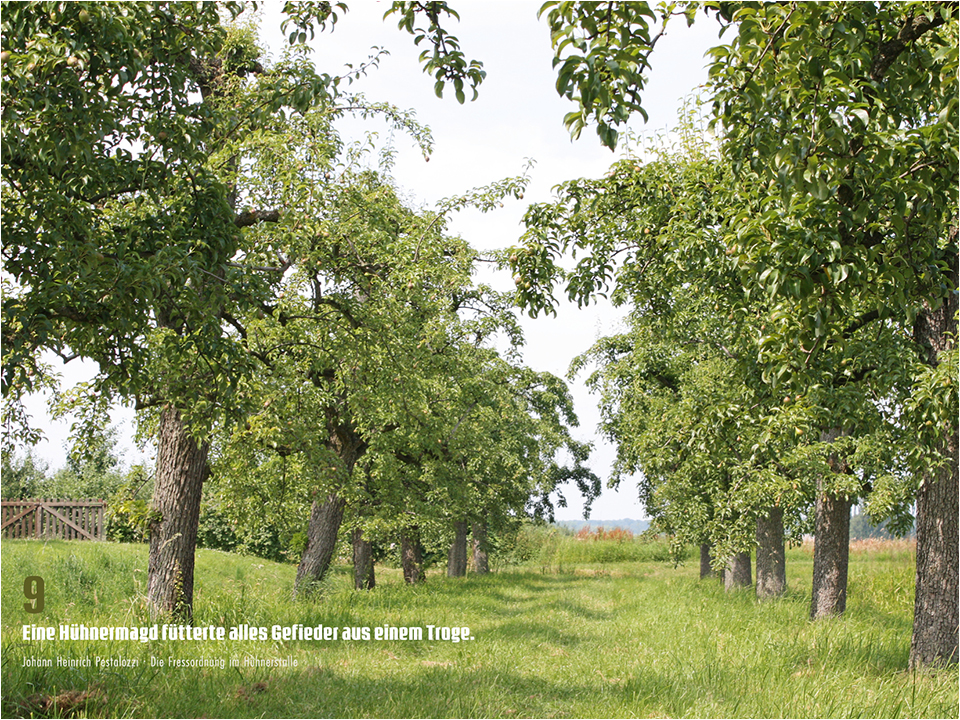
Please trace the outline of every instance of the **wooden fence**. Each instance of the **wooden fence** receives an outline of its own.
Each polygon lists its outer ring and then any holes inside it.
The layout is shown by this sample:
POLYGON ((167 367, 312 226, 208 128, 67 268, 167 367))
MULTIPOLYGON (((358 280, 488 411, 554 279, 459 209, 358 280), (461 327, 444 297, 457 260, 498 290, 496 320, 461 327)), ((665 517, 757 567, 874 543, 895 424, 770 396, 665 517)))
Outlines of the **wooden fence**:
POLYGON ((24 539, 25 538, 105 541, 104 509, 107 504, 101 500, 48 500, 30 499, 26 500, 2 501, 2 538, 7 539, 24 539))

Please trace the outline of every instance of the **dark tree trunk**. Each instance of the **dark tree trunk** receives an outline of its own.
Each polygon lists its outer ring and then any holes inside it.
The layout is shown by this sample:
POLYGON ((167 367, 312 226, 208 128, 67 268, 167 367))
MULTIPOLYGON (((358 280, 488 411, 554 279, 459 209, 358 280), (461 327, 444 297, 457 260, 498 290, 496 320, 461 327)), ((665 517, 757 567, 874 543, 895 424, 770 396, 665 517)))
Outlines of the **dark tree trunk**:
POLYGON ((956 663, 958 659, 958 518, 960 507, 958 500, 958 437, 955 433, 944 442, 944 454, 950 461, 936 473, 926 476, 917 496, 916 529, 917 547, 914 624, 911 644, 910 663, 911 668, 929 665, 956 663))
POLYGON ((751 556, 750 552, 743 552, 735 555, 729 560, 724 575, 725 590, 729 591, 740 588, 752 586, 752 577, 751 556))
MULTIPOLYGON (((815 541, 811 609, 810 613, 811 619, 843 614, 845 609, 848 573, 850 508, 853 502, 848 498, 831 494, 823 490, 825 478, 821 474, 818 478, 815 511, 815 541)), ((832 442, 841 434, 841 428, 834 428, 822 434, 821 441, 832 442)), ((834 472, 842 472, 846 469, 835 459, 831 459, 834 472)))
POLYGON ((423 571, 423 550, 420 543, 419 528, 415 527, 403 531, 401 538, 401 561, 405 583, 413 584, 425 581, 425 575, 423 571))
POLYGON ((779 597, 786 591, 785 557, 785 547, 783 521, 783 513, 779 507, 768 508, 767 514, 757 517, 757 555, 756 560, 757 596, 761 598, 779 597))
POLYGON ((490 572, 489 565, 487 542, 487 532, 486 525, 481 523, 472 523, 473 555, 475 570, 476 574, 486 574, 490 572))
MULTIPOLYGON (((313 501, 307 532, 307 542, 297 572, 293 594, 294 598, 311 593, 324 578, 334 555, 337 539, 346 502, 336 493, 330 493, 324 502, 313 501)), ((343 463, 345 480, 352 476, 354 466, 366 449, 366 444, 358 433, 346 423, 335 424, 334 410, 328 411, 330 425, 334 427, 327 444, 337 455, 343 463)))
POLYGON ((337 540, 346 502, 336 494, 331 493, 323 503, 313 501, 307 532, 307 542, 297 572, 293 597, 310 594, 317 583, 322 581, 332 560, 336 547, 337 540))
POLYGON ((714 577, 716 577, 716 573, 712 566, 711 544, 707 543, 702 543, 700 546, 700 578, 703 579, 714 577))
MULTIPOLYGON (((958 497, 958 420, 954 417, 945 429, 939 452, 945 463, 934 473, 928 473, 924 478, 916 498, 916 524, 917 546, 915 600, 915 611, 910 656, 910 668, 958 662, 958 547, 960 504, 958 497)), ((943 352, 950 349, 957 332, 956 316, 958 299, 954 291, 938 310, 925 309, 918 317, 914 329, 915 338, 926 351, 928 364, 937 365, 943 352)), ((957 288, 957 257, 954 253, 952 271, 953 288, 957 288)), ((956 228, 952 228, 952 237, 956 240, 956 228)))
POLYGON ((368 590, 375 588, 375 581, 373 551, 371 543, 363 538, 362 528, 354 528, 352 536, 354 571, 354 582, 356 590, 368 590))
POLYGON ((447 573, 448 577, 462 577, 466 575, 467 555, 467 533, 468 527, 466 521, 457 521, 455 524, 455 537, 448 554, 448 564, 447 573))
POLYGON ((161 414, 158 436, 158 453, 152 510, 158 513, 158 520, 151 524, 148 569, 148 601, 152 614, 169 612, 183 620, 191 620, 194 583, 194 561, 202 486, 208 474, 207 458, 209 447, 207 443, 198 443, 189 433, 177 410, 170 406, 165 406, 161 414))

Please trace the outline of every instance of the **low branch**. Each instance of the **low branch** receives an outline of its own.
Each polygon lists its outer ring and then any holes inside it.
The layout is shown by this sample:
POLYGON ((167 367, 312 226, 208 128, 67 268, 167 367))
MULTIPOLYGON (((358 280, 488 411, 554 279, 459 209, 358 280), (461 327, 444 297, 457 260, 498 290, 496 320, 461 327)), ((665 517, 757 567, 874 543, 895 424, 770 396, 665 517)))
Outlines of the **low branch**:
POLYGON ((278 222, 280 217, 280 212, 277 210, 245 210, 236 216, 234 223, 238 228, 248 227, 263 222, 278 222))
POLYGON ((844 330, 843 335, 848 338, 852 336, 856 332, 872 322, 881 318, 881 312, 877 308, 861 315, 860 317, 844 330))

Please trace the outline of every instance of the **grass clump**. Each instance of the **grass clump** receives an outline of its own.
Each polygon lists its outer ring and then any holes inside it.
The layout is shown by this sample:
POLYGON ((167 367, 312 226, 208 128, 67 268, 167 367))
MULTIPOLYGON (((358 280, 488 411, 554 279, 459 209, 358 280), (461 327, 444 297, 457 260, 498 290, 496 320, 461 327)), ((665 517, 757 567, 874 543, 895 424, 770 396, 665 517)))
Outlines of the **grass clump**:
MULTIPOLYGON (((847 616, 813 623, 808 620, 810 564, 802 547, 789 551, 788 593, 776 601, 758 602, 750 592, 725 593, 718 580, 699 581, 696 567, 644 560, 546 566, 535 561, 490 575, 451 579, 432 572, 424 585, 406 586, 398 570, 378 567, 378 588, 365 593, 352 590, 350 568, 337 566, 316 600, 292 603, 293 566, 211 551, 198 552, 195 625, 326 626, 339 629, 337 641, 259 640, 117 642, 103 641, 23 641, 23 623, 55 626, 68 622, 109 625, 147 622, 143 600, 147 548, 138 545, 3 542, 3 716, 50 717, 73 715, 121 717, 686 717, 957 717, 957 668, 931 673, 907 673, 913 595, 894 589, 910 588, 913 569, 908 552, 853 555, 847 616), (140 660, 138 667, 107 670, 90 667, 23 667, 23 657, 80 658, 122 656, 140 660), (23 575, 43 575, 47 590, 44 611, 34 616, 23 613, 23 575), (375 640, 371 633, 383 626, 424 628, 424 637, 413 640, 375 640), (458 642, 427 638, 426 627, 468 627, 471 639, 458 642), (296 666, 230 665, 231 658, 296 660, 296 666), (173 667, 168 663, 220 658, 226 666, 173 667), (372 639, 342 639, 345 628, 368 628, 372 639)), ((555 552, 563 552, 576 539, 556 539, 555 552)))

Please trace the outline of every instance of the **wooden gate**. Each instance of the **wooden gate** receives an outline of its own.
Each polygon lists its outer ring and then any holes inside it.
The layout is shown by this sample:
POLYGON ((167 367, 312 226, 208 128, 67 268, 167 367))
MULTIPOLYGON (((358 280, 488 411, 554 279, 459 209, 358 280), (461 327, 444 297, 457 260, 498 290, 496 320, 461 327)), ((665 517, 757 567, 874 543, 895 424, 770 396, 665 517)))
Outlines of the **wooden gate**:
POLYGON ((6 539, 26 539, 105 540, 104 510, 106 503, 101 500, 29 500, 2 501, 2 537, 6 539))

